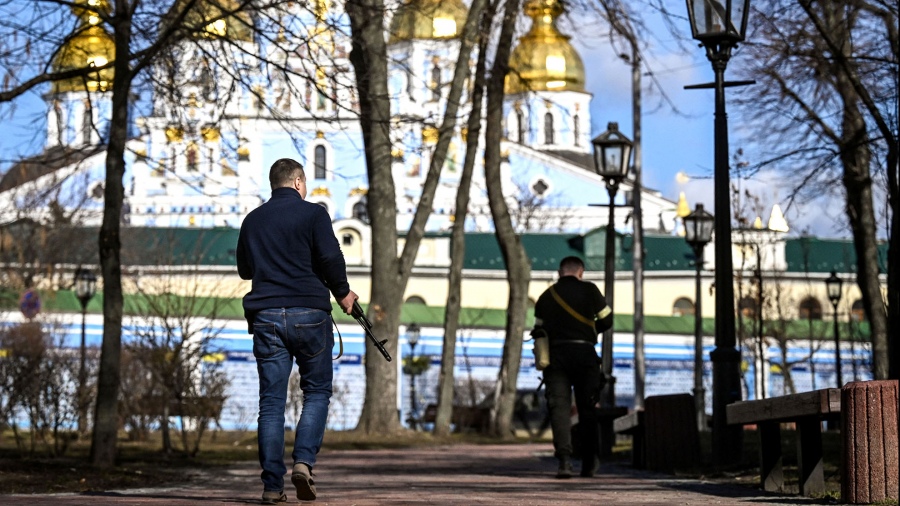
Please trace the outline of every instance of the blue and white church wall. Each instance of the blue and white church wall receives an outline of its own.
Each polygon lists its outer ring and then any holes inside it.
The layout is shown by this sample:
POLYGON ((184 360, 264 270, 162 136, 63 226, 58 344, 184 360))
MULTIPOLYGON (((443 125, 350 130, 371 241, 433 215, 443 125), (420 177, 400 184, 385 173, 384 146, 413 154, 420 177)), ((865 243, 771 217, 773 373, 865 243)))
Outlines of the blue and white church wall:
MULTIPOLYGON (((218 333, 210 348, 210 356, 227 376, 230 382, 220 424, 225 429, 255 430, 258 401, 258 379, 251 341, 245 320, 221 320, 214 323, 218 333)), ((357 324, 340 323, 336 326, 343 338, 344 354, 334 362, 334 394, 329 410, 328 429, 347 430, 355 427, 361 412, 365 389, 365 337, 357 324)), ((657 334, 646 334, 645 339, 645 396, 690 392, 693 386, 694 341, 692 336, 657 334)), ((465 328, 459 330, 456 345, 455 381, 462 394, 475 390, 483 396, 495 384, 502 354, 503 334, 501 330, 465 328)), ((789 359, 800 358, 791 367, 791 376, 796 392, 835 387, 834 348, 823 342, 815 342, 812 367, 808 361, 809 343, 800 339, 789 344, 789 359)), ((765 346, 765 361, 759 362, 750 348, 742 350, 744 399, 786 394, 784 377, 780 372, 780 349, 774 346, 765 346), (756 370, 764 371, 765 393, 760 392, 754 381, 756 370)), ((416 379, 416 418, 420 418, 427 404, 435 404, 442 344, 442 327, 424 327, 415 352, 417 356, 431 356, 431 367, 416 379)), ((615 332, 613 348, 617 404, 631 407, 634 399, 634 350, 633 335, 626 332, 615 332)), ((846 381, 873 379, 870 371, 871 351, 867 345, 842 343, 842 373, 846 381)), ((80 344, 81 319, 79 314, 62 313, 42 316, 48 331, 53 328, 65 348, 76 349, 80 344)), ((397 408, 402 422, 409 419, 411 406, 409 377, 401 372, 402 358, 410 356, 410 348, 403 340, 405 327, 400 328, 399 357, 395 357, 398 373, 397 408)), ((531 341, 524 342, 517 389, 532 392, 540 382, 541 372, 534 370, 531 341)), ((86 322, 86 343, 89 348, 98 349, 102 339, 102 314, 88 314, 86 322)), ((704 380, 707 411, 712 407, 712 367, 707 358, 714 345, 711 337, 704 340, 704 380)), ((123 341, 134 339, 134 329, 143 323, 135 317, 126 317, 123 323, 123 341)), ((0 325, 16 324, 25 321, 19 312, 0 314, 0 325)), ((300 406, 288 406, 286 424, 293 425, 300 406)), ((338 349, 336 345, 332 355, 337 356, 338 349)))

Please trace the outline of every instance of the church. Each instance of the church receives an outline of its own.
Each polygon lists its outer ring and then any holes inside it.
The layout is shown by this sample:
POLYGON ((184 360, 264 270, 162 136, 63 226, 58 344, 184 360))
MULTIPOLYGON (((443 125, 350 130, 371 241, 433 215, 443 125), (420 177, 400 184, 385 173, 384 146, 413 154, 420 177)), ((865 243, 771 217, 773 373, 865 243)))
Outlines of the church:
MULTIPOLYGON (((203 13, 215 20, 204 27, 210 34, 174 48, 152 71, 149 115, 135 117, 127 155, 125 225, 141 227, 239 227, 244 216, 269 197, 268 168, 277 158, 293 157, 306 166, 310 199, 326 208, 337 223, 349 219, 358 236, 365 236, 367 181, 354 78, 349 60, 349 37, 340 28, 345 16, 328 0, 318 0, 308 13, 295 6, 293 31, 283 30, 277 43, 261 44, 247 26, 254 21, 244 13, 224 17, 212 6, 203 13), (249 67, 263 69, 253 76, 239 76, 221 64, 238 58, 235 49, 223 57, 219 37, 240 48, 241 55, 260 55, 249 67)), ((532 24, 513 50, 506 90, 502 175, 515 226, 521 231, 583 232, 606 223, 608 197, 603 180, 594 171, 591 142, 590 94, 585 89, 584 65, 568 38, 555 25, 564 8, 558 0, 528 0, 524 9, 532 24)), ((459 34, 468 12, 461 0, 417 0, 401 4, 392 16, 387 33, 393 140, 391 168, 397 192, 398 230, 408 230, 435 143, 459 49, 459 34)), ((109 126, 111 68, 87 80, 76 78, 54 83, 47 97, 47 139, 44 153, 14 165, 0 180, 3 223, 26 211, 41 216, 48 200, 72 209, 86 227, 100 222, 104 165, 103 139, 109 126), (58 188, 52 196, 38 189, 58 188)), ((58 71, 93 63, 102 65, 115 57, 112 39, 96 12, 110 8, 107 0, 80 0, 82 8, 72 8, 79 21, 78 33, 52 62, 58 71)), ((435 197, 434 211, 427 224, 428 232, 449 231, 465 151, 467 107, 463 104, 435 197)), ((671 232, 676 226, 676 204, 655 192, 645 190, 641 201, 646 223, 659 232, 671 232)), ((481 161, 477 156, 466 230, 492 231, 481 161)), ((625 181, 619 194, 617 230, 628 231, 632 187, 625 181)))
MULTIPOLYGON (((151 244, 204 245, 203 257, 191 266, 194 285, 237 298, 250 288, 235 275, 233 249, 242 219, 269 197, 268 168, 278 158, 293 157, 305 165, 309 200, 327 208, 347 262, 351 286, 367 302, 372 254, 365 161, 345 13, 329 0, 287 4, 280 31, 265 42, 248 28, 257 21, 231 0, 200 5, 193 18, 202 33, 167 53, 147 74, 150 93, 135 104, 126 156, 123 249, 138 255, 151 244)), ((505 92, 501 177, 513 222, 532 261, 531 302, 553 282, 559 259, 569 254, 584 256, 590 271, 586 278, 601 285, 609 196, 593 162, 590 102, 582 59, 556 22, 565 5, 558 0, 526 0, 523 10, 530 26, 515 40, 505 92)), ((796 320, 790 346, 764 335, 744 341, 745 398, 783 388, 781 363, 791 368, 799 391, 834 382, 833 348, 824 343, 825 277, 833 269, 849 280, 856 267, 851 243, 787 236, 788 227, 776 205, 769 219, 733 235, 738 311, 749 322, 766 312, 760 293, 778 287, 787 320, 796 320)), ((0 229, 25 221, 51 227, 62 216, 92 234, 101 221, 112 70, 101 70, 88 77, 53 82, 48 92, 45 150, 12 166, 0 179, 0 229)), ((468 7, 460 0, 407 0, 392 13, 386 33, 393 147, 390 168, 396 188, 397 225, 402 237, 412 221, 445 108, 468 7)), ((641 202, 644 228, 647 395, 685 391, 692 384, 693 314, 699 310, 711 326, 702 334, 706 353, 713 347, 712 244, 706 248, 706 268, 700 271, 701 300, 695 300, 693 255, 679 233, 689 205, 643 188, 641 202)), ((464 313, 457 350, 459 377, 491 383, 495 378, 501 350, 506 287, 502 260, 493 231, 481 161, 477 156, 466 228, 467 233, 462 301, 464 313)), ((467 106, 463 105, 441 174, 433 208, 404 299, 401 336, 414 324, 421 328, 420 352, 439 360, 455 200, 465 154, 467 106)), ((616 196, 615 369, 619 402, 628 406, 634 391, 632 227, 633 186, 626 178, 616 196)), ((108 0, 77 0, 71 10, 75 33, 51 64, 58 71, 104 64, 115 58, 113 41, 100 16, 111 8, 108 0)), ((353 322, 337 320, 347 345, 346 355, 335 366, 336 388, 350 396, 335 405, 332 428, 352 428, 359 413, 364 337, 353 322)), ((221 315, 220 358, 233 379, 253 380, 251 342, 238 312, 221 315)), ((869 356, 859 292, 852 283, 845 283, 843 319, 858 341, 844 342, 844 377, 866 377, 869 356)), ((136 284, 154 272, 186 272, 183 261, 162 265, 148 256, 123 265, 136 284)), ((76 261, 68 261, 38 289, 64 293, 76 261)), ((77 340, 77 307, 60 302, 47 308, 61 313, 69 331, 67 342, 77 340)), ((538 382, 526 343, 519 388, 533 388, 538 382)), ((235 420, 245 392, 254 388, 235 384, 227 409, 235 420)), ((420 383, 421 406, 434 394, 437 366, 420 383)), ((88 317, 88 344, 99 344, 101 318, 95 312, 88 317)), ((406 384, 397 409, 408 413, 406 384)), ((712 374, 707 360, 704 376, 708 394, 712 374)), ((10 311, 3 321, 20 321, 22 316, 10 311)), ((128 316, 126 326, 139 324, 137 316, 128 316)))

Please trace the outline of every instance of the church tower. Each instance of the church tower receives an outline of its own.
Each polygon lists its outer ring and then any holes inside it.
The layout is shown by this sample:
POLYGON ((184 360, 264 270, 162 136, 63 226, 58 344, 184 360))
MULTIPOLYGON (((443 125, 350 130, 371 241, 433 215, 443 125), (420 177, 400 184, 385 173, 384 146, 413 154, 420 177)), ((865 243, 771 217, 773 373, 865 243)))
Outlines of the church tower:
MULTIPOLYGON (((253 20, 237 0, 198 0, 184 16, 181 27, 188 42, 167 49, 167 58, 160 58, 153 69, 154 77, 153 112, 151 116, 138 119, 139 125, 146 133, 146 143, 132 168, 133 185, 128 198, 132 210, 131 223, 141 226, 235 226, 246 213, 259 204, 258 184, 249 170, 243 170, 250 142, 246 138, 246 119, 259 116, 259 91, 248 89, 247 79, 236 77, 235 71, 245 54, 255 54, 257 47, 253 39, 253 20)), ((173 21, 164 18, 161 30, 173 21)))
MULTIPOLYGON (((107 92, 111 89, 114 73, 113 68, 105 68, 88 74, 54 82, 48 95, 47 135, 46 148, 65 146, 76 148, 98 144, 107 134, 112 99, 107 92)), ((77 25, 71 36, 62 45, 52 63, 52 72, 60 72, 104 66, 115 59, 115 48, 113 39, 103 26, 103 19, 110 14, 109 0, 76 0, 71 10, 77 18, 77 25)))
MULTIPOLYGON (((401 4, 391 20, 388 42, 388 84, 391 97, 392 132, 393 136, 392 167, 397 190, 400 228, 407 226, 404 220, 411 220, 431 159, 431 154, 438 141, 438 127, 442 121, 459 53, 460 39, 468 14, 467 6, 460 0, 407 0, 401 4)), ((442 182, 435 196, 435 209, 428 226, 434 228, 446 227, 452 214, 456 184, 460 177, 466 137, 460 123, 451 140, 441 178, 442 182)), ((464 88, 459 115, 462 119, 468 116, 469 101, 468 94, 464 88)))
POLYGON ((570 37, 561 34, 556 26, 556 20, 564 11, 561 0, 527 0, 524 8, 526 15, 532 18, 532 27, 519 41, 518 45, 511 54, 510 69, 505 85, 507 97, 506 112, 506 136, 509 140, 540 150, 572 151, 590 154, 590 120, 589 103, 592 96, 585 91, 585 77, 584 66, 580 57, 569 41, 570 37))

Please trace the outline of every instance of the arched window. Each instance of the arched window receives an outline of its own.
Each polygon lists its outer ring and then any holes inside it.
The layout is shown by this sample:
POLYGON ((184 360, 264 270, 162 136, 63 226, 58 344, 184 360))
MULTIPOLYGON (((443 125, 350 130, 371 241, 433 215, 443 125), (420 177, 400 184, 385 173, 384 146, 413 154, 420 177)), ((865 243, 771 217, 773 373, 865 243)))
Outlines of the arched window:
POLYGON ((368 217, 367 206, 364 201, 360 201, 353 205, 352 212, 354 218, 359 220, 364 223, 368 223, 369 221, 368 217))
POLYGON ((187 147, 186 156, 187 171, 198 171, 198 149, 196 145, 192 144, 187 147))
POLYGON ((573 124, 574 143, 575 147, 580 145, 580 119, 578 114, 576 114, 573 119, 574 125, 573 124))
POLYGON ((525 123, 525 117, 523 113, 519 108, 516 112, 517 120, 517 128, 518 130, 517 135, 517 139, 518 143, 522 144, 526 142, 525 136, 526 132, 525 123))
POLYGON ((681 297, 676 300, 673 306, 672 312, 674 316, 689 316, 695 314, 695 306, 693 302, 689 299, 685 297, 681 297))
POLYGON ((323 145, 317 145, 314 150, 314 178, 318 180, 325 179, 327 174, 326 149, 323 145))
POLYGON ((425 301, 422 297, 413 295, 406 299, 405 304, 418 305, 426 305, 425 301))
POLYGON ((431 70, 431 74, 429 86, 432 91, 432 100, 436 101, 440 100, 441 96, 442 79, 441 72, 440 68, 435 63, 431 70))
POLYGON ((91 144, 91 136, 93 124, 93 117, 91 104, 89 100, 85 100, 84 104, 82 130, 82 138, 84 144, 91 144))
POLYGON ((758 315, 759 311, 759 304, 755 298, 751 297, 743 297, 739 302, 738 309, 743 316, 747 318, 754 318, 758 315))
POLYGON ((862 299, 857 299, 852 303, 851 310, 851 319, 855 322, 859 322, 866 321, 866 316, 864 307, 862 299))
POLYGON ((413 96, 414 94, 414 84, 413 80, 414 78, 411 67, 406 66, 406 92, 411 101, 415 101, 413 96))
POLYGON ((808 297, 801 301, 798 310, 799 318, 803 320, 821 320, 823 315, 822 307, 819 301, 813 297, 808 297))
POLYGON ((544 122, 545 144, 551 145, 554 144, 554 119, 552 113, 547 112, 544 118, 544 122))

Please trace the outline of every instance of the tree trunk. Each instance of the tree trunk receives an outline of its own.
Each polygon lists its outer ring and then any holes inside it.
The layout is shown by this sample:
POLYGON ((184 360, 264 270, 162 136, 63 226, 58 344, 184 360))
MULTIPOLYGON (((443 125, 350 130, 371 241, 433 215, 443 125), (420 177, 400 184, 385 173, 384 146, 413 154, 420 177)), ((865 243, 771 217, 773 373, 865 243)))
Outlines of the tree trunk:
MULTIPOLYGON (((375 335, 388 341, 385 346, 392 355, 397 357, 399 316, 403 287, 398 285, 399 261, 396 255, 397 241, 395 188, 391 172, 391 154, 389 94, 387 84, 387 60, 383 26, 384 6, 382 0, 361 0, 347 2, 346 9, 350 19, 352 47, 350 59, 354 67, 359 93, 360 117, 365 150, 369 190, 367 196, 368 212, 371 220, 373 252, 381 252, 372 256, 372 289, 368 311, 375 335)), ((396 406, 397 392, 397 369, 394 363, 385 361, 367 340, 365 367, 367 377, 364 404, 357 429, 367 432, 392 432, 400 428, 396 406)))
MULTIPOLYGON (((461 286, 465 247, 465 224, 470 196, 470 189, 480 138, 486 62, 486 42, 493 13, 493 9, 483 17, 485 27, 482 31, 477 67, 475 73, 470 115, 467 124, 466 152, 455 203, 454 222, 451 233, 451 262, 449 276, 448 296, 445 311, 444 332, 439 379, 437 409, 433 431, 436 436, 449 434, 454 396, 454 377, 456 334, 458 330, 461 305, 461 286)), ((476 0, 472 7, 479 3, 483 6, 483 0, 476 0)))
POLYGON ((632 77, 633 151, 634 152, 632 202, 634 295, 633 323, 634 327, 634 348, 635 384, 634 405, 636 410, 644 408, 646 370, 645 363, 644 336, 644 297, 643 293, 644 281, 644 254, 643 223, 641 198, 642 190, 642 138, 641 119, 642 115, 641 58, 636 39, 633 34, 628 38, 632 49, 631 63, 632 77))
POLYGON ((505 340, 495 396, 495 411, 492 415, 492 431, 495 436, 510 437, 516 392, 517 379, 521 358, 530 274, 530 261, 513 227, 507 204, 504 198, 500 171, 501 159, 500 152, 503 128, 504 81, 509 68, 509 60, 515 23, 519 9, 519 0, 506 0, 501 32, 490 77, 487 84, 487 108, 484 165, 489 204, 498 240, 506 267, 509 291, 505 340))
POLYGON ((844 103, 843 130, 839 144, 841 148, 841 160, 845 168, 844 184, 848 192, 847 211, 851 221, 858 262, 875 262, 864 271, 860 268, 858 277, 867 316, 871 324, 874 372, 875 379, 900 378, 900 271, 894 263, 887 261, 887 309, 882 298, 878 271, 874 213, 873 208, 870 228, 867 208, 872 207, 870 170, 871 152, 865 142, 869 141, 861 108, 868 112, 886 144, 886 162, 889 227, 889 258, 893 258, 900 249, 900 191, 898 158, 897 119, 900 115, 900 106, 894 101, 895 110, 888 113, 896 122, 891 125, 862 81, 854 59, 851 31, 859 22, 857 9, 871 13, 883 23, 887 37, 890 41, 890 52, 895 62, 900 53, 897 42, 897 12, 884 9, 877 3, 854 4, 853 21, 849 19, 845 4, 838 2, 815 3, 805 0, 800 3, 834 60, 833 67, 837 89, 844 103), (821 9, 821 17, 814 7, 821 9))
POLYGON ((123 308, 120 253, 121 247, 120 235, 121 213, 124 197, 123 177, 125 170, 124 156, 128 132, 131 76, 129 65, 130 58, 131 22, 127 0, 115 0, 116 15, 113 20, 116 56, 115 65, 115 76, 112 87, 112 110, 107 148, 103 219, 99 235, 99 249, 103 286, 103 334, 97 386, 97 395, 91 451, 92 465, 99 467, 109 467, 115 464, 117 448, 117 432, 119 427, 118 404, 121 358, 121 331, 123 308))
MULTIPOLYGON (((460 99, 469 70, 468 62, 477 34, 478 12, 470 14, 464 27, 459 56, 447 100, 446 110, 417 209, 400 257, 383 253, 396 251, 398 236, 396 221, 396 194, 391 168, 390 106, 387 82, 387 53, 383 26, 384 4, 382 0, 354 0, 345 5, 351 24, 352 49, 350 59, 354 67, 359 94, 360 112, 369 183, 368 206, 373 238, 372 291, 369 312, 375 334, 390 341, 386 346, 396 356, 398 349, 398 329, 402 299, 428 218, 432 211, 432 203, 451 138, 455 132, 460 99)), ((366 361, 366 393, 362 411, 357 428, 365 432, 395 431, 400 427, 396 406, 398 379, 396 367, 385 361, 373 347, 367 344, 366 361)), ((484 0, 478 0, 473 10, 484 4, 484 0)))
MULTIPOLYGON (((857 257, 857 279, 871 330, 873 361, 873 375, 876 380, 888 379, 887 318, 879 277, 875 212, 873 203, 872 180, 870 173, 871 156, 866 121, 863 115, 861 99, 847 73, 842 71, 841 65, 835 65, 835 88, 841 98, 842 106, 842 118, 839 144, 841 161, 844 170, 843 183, 847 193, 847 205, 846 210, 854 239, 854 245, 857 257)), ((851 49, 850 30, 842 13, 844 6, 829 2, 823 6, 824 21, 845 58, 851 49)))

